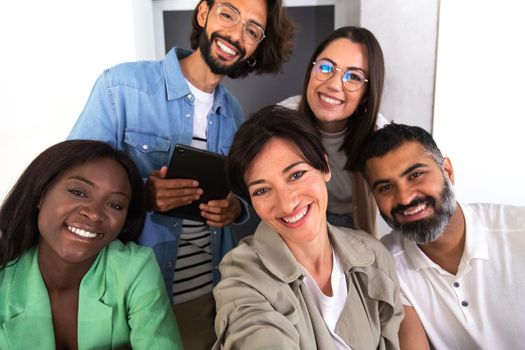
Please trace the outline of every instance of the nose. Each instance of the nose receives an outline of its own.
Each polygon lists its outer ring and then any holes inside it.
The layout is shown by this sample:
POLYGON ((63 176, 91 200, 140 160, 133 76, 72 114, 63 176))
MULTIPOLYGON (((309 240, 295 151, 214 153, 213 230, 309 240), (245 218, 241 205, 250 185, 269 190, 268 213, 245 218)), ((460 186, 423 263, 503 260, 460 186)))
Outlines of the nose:
POLYGON ((229 30, 229 35, 232 41, 236 42, 234 41, 242 42, 244 38, 243 35, 245 23, 245 22, 241 20, 229 30))
POLYGON ((326 81, 326 83, 328 86, 330 88, 336 91, 341 91, 343 88, 342 77, 341 74, 343 73, 338 70, 336 70, 331 78, 326 81))
POLYGON ((104 214, 103 206, 97 203, 87 203, 80 208, 80 214, 88 218, 89 220, 94 222, 103 220, 104 214))
POLYGON ((398 186, 396 194, 396 202, 399 204, 406 205, 410 203, 411 201, 417 197, 417 191, 410 186, 398 186))
POLYGON ((277 191, 277 196, 278 206, 283 215, 291 214, 297 207, 299 203, 299 197, 294 189, 288 188, 284 188, 286 189, 281 189, 277 191))

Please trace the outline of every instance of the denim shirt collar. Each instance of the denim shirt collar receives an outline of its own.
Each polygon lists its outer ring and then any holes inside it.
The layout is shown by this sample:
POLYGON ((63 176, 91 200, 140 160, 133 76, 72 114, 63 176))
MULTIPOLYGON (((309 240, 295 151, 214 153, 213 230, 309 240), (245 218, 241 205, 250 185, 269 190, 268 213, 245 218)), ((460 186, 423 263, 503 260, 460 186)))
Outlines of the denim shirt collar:
MULTIPOLYGON (((193 51, 175 47, 168 52, 163 60, 163 70, 166 87, 167 97, 168 100, 173 100, 187 96, 191 94, 191 92, 187 84, 186 79, 181 69, 179 61, 184 58, 190 55, 193 51)), ((230 114, 226 112, 221 114, 222 103, 226 97, 226 93, 224 85, 220 84, 215 88, 214 101, 212 107, 212 112, 226 117, 230 114)))

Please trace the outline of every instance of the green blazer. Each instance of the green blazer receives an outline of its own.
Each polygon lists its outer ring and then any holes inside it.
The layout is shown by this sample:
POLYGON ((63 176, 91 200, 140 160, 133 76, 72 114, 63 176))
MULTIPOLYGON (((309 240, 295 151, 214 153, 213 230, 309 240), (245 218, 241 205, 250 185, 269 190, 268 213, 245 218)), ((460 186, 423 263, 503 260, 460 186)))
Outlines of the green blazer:
MULTIPOLYGON (((79 294, 78 325, 78 349, 113 349, 124 345, 136 349, 182 349, 180 336, 176 322, 157 263, 150 248, 141 247, 133 243, 124 244, 116 239, 107 247, 102 250, 81 283, 79 294)), ((38 266, 38 250, 34 247, 27 251, 19 258, 9 263, 0 272, 0 349, 55 349, 54 334, 49 296, 38 266)))

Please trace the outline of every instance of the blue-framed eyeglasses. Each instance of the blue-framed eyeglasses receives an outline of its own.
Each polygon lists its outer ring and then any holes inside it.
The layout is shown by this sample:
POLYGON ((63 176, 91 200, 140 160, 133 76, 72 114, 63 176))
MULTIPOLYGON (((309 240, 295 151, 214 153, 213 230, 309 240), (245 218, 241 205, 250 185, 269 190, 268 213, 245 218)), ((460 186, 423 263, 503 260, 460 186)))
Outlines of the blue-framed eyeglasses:
POLYGON ((313 64, 312 72, 314 76, 317 79, 321 81, 326 81, 330 79, 335 75, 336 71, 338 71, 342 74, 341 79, 342 83, 345 90, 352 92, 360 90, 368 81, 364 72, 358 69, 353 69, 345 70, 338 68, 335 64, 330 61, 322 59, 311 63, 313 64))

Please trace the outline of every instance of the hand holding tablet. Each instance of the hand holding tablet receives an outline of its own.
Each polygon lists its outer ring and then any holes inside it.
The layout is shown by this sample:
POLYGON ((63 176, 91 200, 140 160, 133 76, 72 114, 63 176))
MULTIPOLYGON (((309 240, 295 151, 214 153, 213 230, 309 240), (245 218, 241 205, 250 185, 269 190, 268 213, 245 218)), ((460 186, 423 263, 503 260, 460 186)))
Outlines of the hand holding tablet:
POLYGON ((200 149, 180 144, 176 144, 166 175, 166 179, 175 178, 197 180, 203 192, 199 199, 194 201, 190 205, 181 206, 165 212, 163 214, 200 221, 204 220, 201 215, 201 211, 198 206, 202 203, 207 203, 211 200, 224 199, 227 197, 229 190, 225 174, 225 156, 205 150, 200 149))

